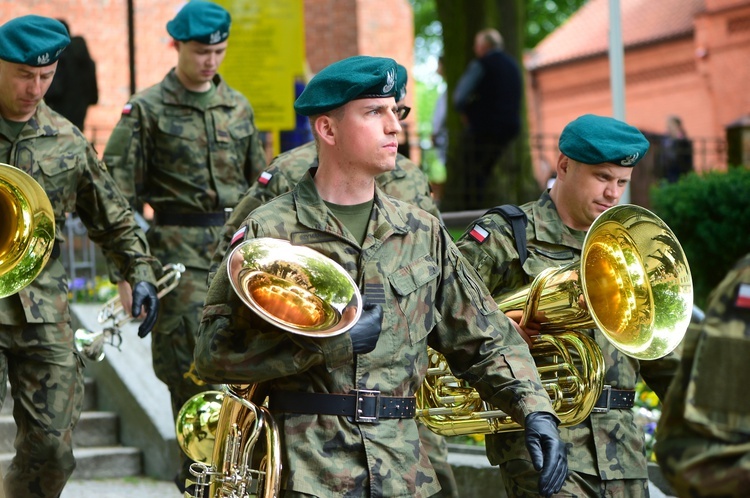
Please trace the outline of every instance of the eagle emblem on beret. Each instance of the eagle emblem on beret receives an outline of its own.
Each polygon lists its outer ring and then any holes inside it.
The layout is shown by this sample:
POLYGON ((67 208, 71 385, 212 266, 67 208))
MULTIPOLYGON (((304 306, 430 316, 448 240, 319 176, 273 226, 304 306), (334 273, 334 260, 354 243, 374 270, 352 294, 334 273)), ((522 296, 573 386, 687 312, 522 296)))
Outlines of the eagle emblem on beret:
POLYGON ((383 93, 387 94, 392 90, 395 84, 396 75, 395 70, 396 69, 392 69, 387 71, 386 76, 386 83, 383 89, 383 93))
POLYGON ((622 160, 621 160, 620 164, 623 166, 631 166, 636 163, 640 155, 637 151, 636 153, 633 154, 628 156, 622 160))

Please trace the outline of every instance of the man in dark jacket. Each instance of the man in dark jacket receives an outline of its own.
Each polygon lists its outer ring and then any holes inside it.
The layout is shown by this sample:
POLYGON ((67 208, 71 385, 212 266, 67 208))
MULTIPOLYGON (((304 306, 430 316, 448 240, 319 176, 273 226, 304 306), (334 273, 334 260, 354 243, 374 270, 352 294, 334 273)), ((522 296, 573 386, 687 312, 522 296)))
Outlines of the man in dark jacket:
POLYGON ((453 95, 453 104, 457 111, 461 113, 465 128, 464 141, 465 147, 464 164, 468 188, 465 208, 481 208, 486 206, 483 197, 484 187, 497 161, 510 142, 519 135, 520 127, 520 107, 522 95, 522 78, 517 62, 503 51, 503 41, 499 31, 492 29, 484 29, 475 35, 474 52, 476 57, 469 65, 459 81, 453 95))

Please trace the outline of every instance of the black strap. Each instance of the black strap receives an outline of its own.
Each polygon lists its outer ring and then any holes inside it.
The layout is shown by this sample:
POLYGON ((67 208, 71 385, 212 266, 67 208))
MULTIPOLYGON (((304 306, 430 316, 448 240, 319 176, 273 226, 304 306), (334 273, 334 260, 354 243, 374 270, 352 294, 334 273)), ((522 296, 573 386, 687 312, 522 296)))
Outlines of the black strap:
POLYGON ((354 422, 376 422, 381 418, 414 418, 416 410, 416 397, 400 397, 382 396, 379 391, 367 390, 357 390, 347 394, 337 394, 279 391, 273 391, 269 396, 269 409, 272 413, 277 412, 284 412, 304 414, 318 414, 350 417, 354 422))
POLYGON ((50 256, 52 259, 56 259, 60 257, 61 251, 61 246, 58 240, 55 240, 53 244, 50 256))
POLYGON ((635 394, 635 390, 624 390, 612 389, 609 385, 605 385, 601 394, 594 406, 592 413, 605 413, 612 409, 629 409, 634 406, 635 394))
POLYGON ((159 212, 155 214, 155 224, 160 226, 169 225, 175 226, 198 227, 223 226, 225 222, 225 212, 203 213, 181 213, 159 212))
POLYGON ((526 214, 517 206, 512 204, 506 204, 491 208, 484 214, 498 213, 511 225, 521 266, 522 267, 528 256, 525 228, 528 222, 526 214))

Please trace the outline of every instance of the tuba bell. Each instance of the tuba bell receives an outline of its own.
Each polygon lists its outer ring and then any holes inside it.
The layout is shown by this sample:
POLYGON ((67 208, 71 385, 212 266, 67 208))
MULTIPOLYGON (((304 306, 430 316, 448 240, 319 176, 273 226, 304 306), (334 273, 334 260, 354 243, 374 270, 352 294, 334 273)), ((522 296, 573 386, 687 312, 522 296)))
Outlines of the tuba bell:
MULTIPOLYGON (((588 417, 603 389, 604 358, 597 344, 581 330, 596 327, 613 346, 628 356, 641 360, 653 360, 663 357, 676 348, 681 341, 691 320, 693 296, 692 280, 686 257, 677 239, 667 225, 650 211, 636 205, 619 205, 609 209, 595 219, 584 240, 580 261, 559 267, 546 268, 527 286, 498 298, 497 303, 501 311, 523 310, 522 325, 529 316, 541 324, 541 334, 536 337, 530 351, 562 426, 576 425, 588 417)), ((445 435, 486 434, 521 430, 521 426, 504 413, 481 400, 477 392, 451 373, 443 356, 431 349, 427 376, 417 395, 417 416, 434 432, 445 435)))
MULTIPOLYGON (((195 486, 194 498, 243 498, 251 496, 273 498, 279 495, 282 464, 279 430, 275 421, 264 404, 266 395, 262 385, 224 385, 224 392, 210 391, 198 394, 186 402, 177 416, 176 429, 178 442, 186 455, 194 461, 189 471, 196 479, 186 484, 195 486)), ((305 246, 293 246, 287 241, 268 238, 246 240, 232 250, 227 261, 228 275, 233 289, 246 306, 265 321, 286 332, 313 337, 331 337, 345 332, 355 324, 362 312, 362 299, 359 290, 349 274, 338 263, 305 246)))
POLYGON ((51 254, 55 239, 55 222, 54 211, 44 189, 29 175, 17 168, 0 162, 0 239, 0 299, 18 292, 32 282, 45 266, 51 254))
MULTIPOLYGON (((103 305, 98 315, 98 323, 107 325, 100 331, 91 331, 84 328, 77 329, 74 334, 74 343, 76 350, 88 359, 97 362, 101 361, 105 358, 104 345, 113 346, 119 350, 122 342, 121 330, 123 326, 134 319, 127 310, 123 308, 119 295, 113 297, 103 305)), ((181 275, 187 270, 182 263, 163 265, 162 272, 162 277, 156 282, 157 296, 161 298, 176 287, 179 283, 181 275)))

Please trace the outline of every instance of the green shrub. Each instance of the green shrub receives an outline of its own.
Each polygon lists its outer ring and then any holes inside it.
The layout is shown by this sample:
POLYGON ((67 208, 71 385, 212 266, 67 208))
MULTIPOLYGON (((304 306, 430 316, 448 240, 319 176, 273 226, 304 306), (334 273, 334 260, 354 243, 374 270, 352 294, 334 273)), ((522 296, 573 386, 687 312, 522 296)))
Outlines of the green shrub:
POLYGON ((673 231, 683 248, 690 266, 694 284, 695 304, 704 308, 710 292, 739 258, 750 251, 750 168, 736 167, 724 172, 715 171, 702 174, 692 173, 684 176, 676 183, 659 185, 652 188, 650 193, 652 209, 673 231))

